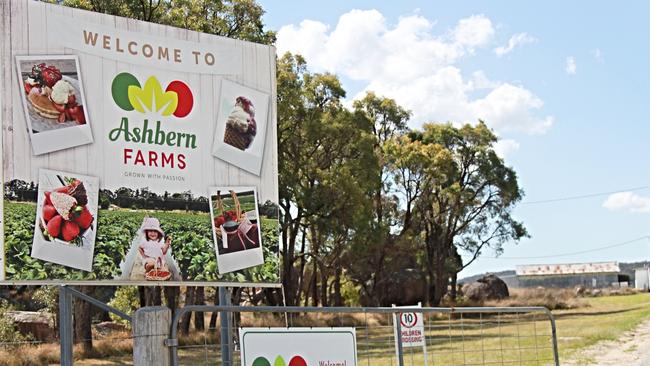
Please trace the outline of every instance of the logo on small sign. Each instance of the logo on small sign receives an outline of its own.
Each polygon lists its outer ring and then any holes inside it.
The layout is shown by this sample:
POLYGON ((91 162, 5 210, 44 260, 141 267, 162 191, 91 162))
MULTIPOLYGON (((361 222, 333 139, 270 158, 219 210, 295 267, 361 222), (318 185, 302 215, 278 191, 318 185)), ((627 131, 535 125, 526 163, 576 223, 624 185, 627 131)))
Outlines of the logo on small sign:
MULTIPOLYGON (((300 356, 296 355, 289 362, 288 366, 307 366, 306 360, 300 356)), ((252 366, 271 366, 271 363, 264 357, 260 356, 255 359, 252 366)), ((273 365, 274 366, 287 366, 284 360, 281 356, 277 356, 273 365)))

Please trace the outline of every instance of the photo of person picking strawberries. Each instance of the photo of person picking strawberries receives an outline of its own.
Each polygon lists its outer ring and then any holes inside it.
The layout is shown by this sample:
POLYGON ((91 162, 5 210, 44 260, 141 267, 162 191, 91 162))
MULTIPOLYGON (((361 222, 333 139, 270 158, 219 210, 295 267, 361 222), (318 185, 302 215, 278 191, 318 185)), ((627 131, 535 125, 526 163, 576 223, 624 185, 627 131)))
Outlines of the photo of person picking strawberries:
POLYGON ((165 237, 163 230, 160 227, 160 223, 158 219, 151 217, 146 217, 143 222, 141 230, 144 234, 140 243, 139 250, 146 274, 155 269, 166 269, 166 264, 165 257, 171 245, 171 236, 165 237))

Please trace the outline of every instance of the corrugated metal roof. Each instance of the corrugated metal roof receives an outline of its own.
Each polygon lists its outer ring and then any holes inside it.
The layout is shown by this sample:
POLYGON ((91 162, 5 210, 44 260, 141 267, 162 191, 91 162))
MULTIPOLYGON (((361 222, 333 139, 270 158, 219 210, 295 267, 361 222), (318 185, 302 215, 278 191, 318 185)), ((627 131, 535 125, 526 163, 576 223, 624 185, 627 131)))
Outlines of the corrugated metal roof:
POLYGON ((599 262, 597 263, 583 263, 561 264, 547 264, 525 265, 520 265, 516 266, 516 274, 519 276, 554 275, 582 274, 593 273, 617 273, 621 271, 617 262, 599 262))

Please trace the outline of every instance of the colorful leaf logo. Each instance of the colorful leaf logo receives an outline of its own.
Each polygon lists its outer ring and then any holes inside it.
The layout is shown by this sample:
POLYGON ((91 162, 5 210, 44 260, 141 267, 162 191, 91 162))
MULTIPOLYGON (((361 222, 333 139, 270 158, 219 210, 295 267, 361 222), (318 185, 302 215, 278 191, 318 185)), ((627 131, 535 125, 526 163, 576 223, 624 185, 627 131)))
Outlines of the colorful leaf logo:
MULTIPOLYGON (((296 355, 291 360, 288 366, 307 366, 307 364, 303 357, 296 355)), ((260 356, 255 359, 252 366, 271 366, 269 360, 264 357, 260 356)), ((273 365, 274 366, 287 366, 284 360, 281 356, 277 356, 273 365)))
POLYGON ((270 362, 265 358, 263 357, 259 357, 255 359, 252 365, 253 366, 271 366, 270 362))
POLYGON ((155 76, 150 76, 142 87, 137 78, 130 74, 125 72, 117 75, 112 82, 111 90, 114 101, 120 108, 126 111, 136 111, 141 113, 152 112, 159 113, 163 116, 168 116, 173 115, 179 118, 183 118, 191 112, 193 105, 193 96, 191 91, 188 86, 184 82, 177 80, 172 81, 163 92, 163 90, 159 81, 155 76))

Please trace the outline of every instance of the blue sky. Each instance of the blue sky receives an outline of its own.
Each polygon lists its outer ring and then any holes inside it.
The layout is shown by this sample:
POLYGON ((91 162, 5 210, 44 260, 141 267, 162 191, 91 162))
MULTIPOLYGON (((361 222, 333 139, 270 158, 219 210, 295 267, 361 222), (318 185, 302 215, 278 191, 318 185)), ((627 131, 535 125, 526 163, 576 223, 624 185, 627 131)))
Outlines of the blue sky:
MULTIPOLYGON (((650 185, 649 152, 650 116, 650 49, 646 46, 650 27, 645 18, 650 11, 650 4, 640 1, 617 4, 603 1, 559 2, 466 1, 462 2, 370 1, 331 1, 327 2, 259 1, 266 11, 265 22, 269 28, 278 31, 278 49, 303 53, 313 71, 330 71, 339 75, 351 99, 369 88, 393 98, 414 111, 413 128, 427 121, 466 120, 482 117, 506 142, 499 146, 507 163, 517 171, 528 202, 595 193, 618 191, 650 185)), ((644 239, 614 248, 575 255, 535 258, 589 250, 625 242, 650 235, 650 189, 582 199, 540 204, 519 204, 514 215, 524 222, 532 237, 517 244, 507 244, 501 259, 493 259, 490 252, 465 270, 462 275, 514 268, 516 264, 569 263, 592 261, 637 261, 650 259, 650 240, 644 239)))

